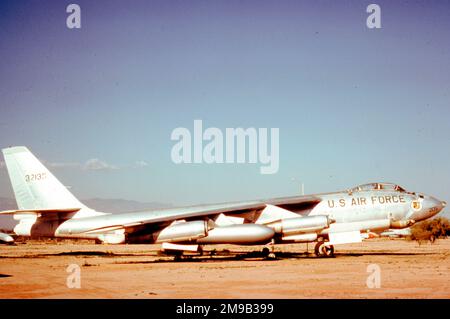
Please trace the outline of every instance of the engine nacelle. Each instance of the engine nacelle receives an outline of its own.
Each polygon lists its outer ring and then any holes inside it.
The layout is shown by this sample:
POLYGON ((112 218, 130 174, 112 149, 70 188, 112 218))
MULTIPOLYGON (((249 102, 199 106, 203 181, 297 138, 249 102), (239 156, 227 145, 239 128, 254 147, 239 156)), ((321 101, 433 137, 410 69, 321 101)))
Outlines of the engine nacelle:
POLYGON ((123 230, 119 230, 114 232, 102 234, 97 237, 97 239, 106 244, 122 244, 126 242, 126 238, 125 234, 123 230))
POLYGON ((272 228, 276 233, 281 234, 285 237, 286 236, 316 232, 328 227, 332 221, 326 216, 320 215, 322 216, 310 216, 294 218, 283 219, 277 222, 272 223, 267 225, 267 226, 272 228))
POLYGON ((267 244, 274 236, 274 230, 271 228, 263 225, 253 224, 237 224, 226 226, 218 227, 211 229, 206 237, 197 240, 197 243, 202 244, 227 244, 248 245, 267 244))
POLYGON ((191 221, 189 222, 181 222, 173 224, 165 228, 158 234, 156 239, 156 243, 167 242, 180 242, 191 241, 207 236, 210 228, 207 221, 191 221))
POLYGON ((312 242, 317 240, 318 236, 317 233, 303 233, 305 234, 301 234, 286 236, 281 238, 282 241, 285 242, 304 243, 312 242))

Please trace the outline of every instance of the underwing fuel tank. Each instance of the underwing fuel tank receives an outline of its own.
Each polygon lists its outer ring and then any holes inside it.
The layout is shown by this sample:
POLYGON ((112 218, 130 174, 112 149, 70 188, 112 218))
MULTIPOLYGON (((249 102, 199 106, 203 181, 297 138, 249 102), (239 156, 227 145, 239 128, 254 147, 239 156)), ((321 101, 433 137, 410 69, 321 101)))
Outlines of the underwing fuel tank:
POLYGON ((273 229, 262 225, 254 224, 239 224, 227 226, 217 227, 209 231, 207 236, 196 240, 196 243, 201 244, 236 244, 249 245, 266 244, 273 238, 275 233, 273 229))
POLYGON ((199 238, 206 236, 211 226, 207 221, 192 221, 188 222, 182 222, 170 225, 162 230, 158 235, 156 241, 157 243, 168 242, 175 242, 192 241, 199 238))

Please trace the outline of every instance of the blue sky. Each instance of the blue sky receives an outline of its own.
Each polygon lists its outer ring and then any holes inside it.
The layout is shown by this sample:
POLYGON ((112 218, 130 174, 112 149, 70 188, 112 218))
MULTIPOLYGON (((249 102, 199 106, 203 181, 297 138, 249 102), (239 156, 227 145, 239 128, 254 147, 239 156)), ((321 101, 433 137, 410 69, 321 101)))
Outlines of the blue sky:
MULTIPOLYGON (((306 193, 333 191, 376 180, 396 182, 411 190, 421 191, 449 201, 450 160, 450 4, 446 1, 377 1, 382 10, 382 29, 376 30, 365 27, 367 1, 21 1, 1 1, 0 11, 0 146, 25 145, 49 164, 51 170, 80 198, 96 197, 165 202, 177 205, 293 195, 299 192, 298 181, 304 181, 306 193), (259 165, 205 164, 175 165, 170 158, 172 130, 178 127, 193 128, 194 119, 202 119, 204 127, 280 128, 280 169, 276 175, 260 175, 259 165), (76 2, 81 7, 82 29, 70 30, 66 27, 66 5, 76 2), (97 163, 96 169, 85 169, 88 161, 97 163)), ((5 168, 0 168, 0 196, 13 197, 5 168)))

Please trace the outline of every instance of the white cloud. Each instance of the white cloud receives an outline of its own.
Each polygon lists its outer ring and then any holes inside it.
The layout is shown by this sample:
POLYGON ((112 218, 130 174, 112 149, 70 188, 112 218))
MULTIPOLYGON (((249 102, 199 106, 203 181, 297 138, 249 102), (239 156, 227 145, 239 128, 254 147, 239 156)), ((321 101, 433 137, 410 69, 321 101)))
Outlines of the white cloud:
POLYGON ((76 167, 80 167, 81 165, 80 163, 72 162, 50 162, 46 163, 47 166, 57 168, 61 168, 76 167))
POLYGON ((116 170, 120 168, 118 166, 112 165, 100 160, 97 158, 94 158, 87 160, 83 167, 86 170, 116 170))
POLYGON ((49 168, 75 168, 83 166, 79 163, 75 162, 51 162, 43 159, 39 159, 43 165, 49 168))
POLYGON ((136 168, 140 168, 147 167, 149 164, 146 162, 142 160, 137 161, 135 162, 135 166, 136 168))

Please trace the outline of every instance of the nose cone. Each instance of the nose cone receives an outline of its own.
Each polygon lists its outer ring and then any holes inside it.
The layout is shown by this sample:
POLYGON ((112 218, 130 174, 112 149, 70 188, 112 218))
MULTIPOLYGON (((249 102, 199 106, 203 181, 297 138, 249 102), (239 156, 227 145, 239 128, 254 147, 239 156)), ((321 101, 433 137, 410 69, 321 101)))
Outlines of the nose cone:
POLYGON ((411 209, 410 213, 409 218, 413 220, 418 221, 424 220, 434 216, 443 210, 446 205, 445 201, 438 200, 438 199, 431 196, 421 195, 420 198, 411 202, 411 209))
POLYGON ((427 218, 431 217, 437 214, 443 210, 446 205, 446 201, 442 201, 430 196, 431 197, 426 197, 423 201, 422 206, 423 204, 423 209, 424 219, 427 218))

